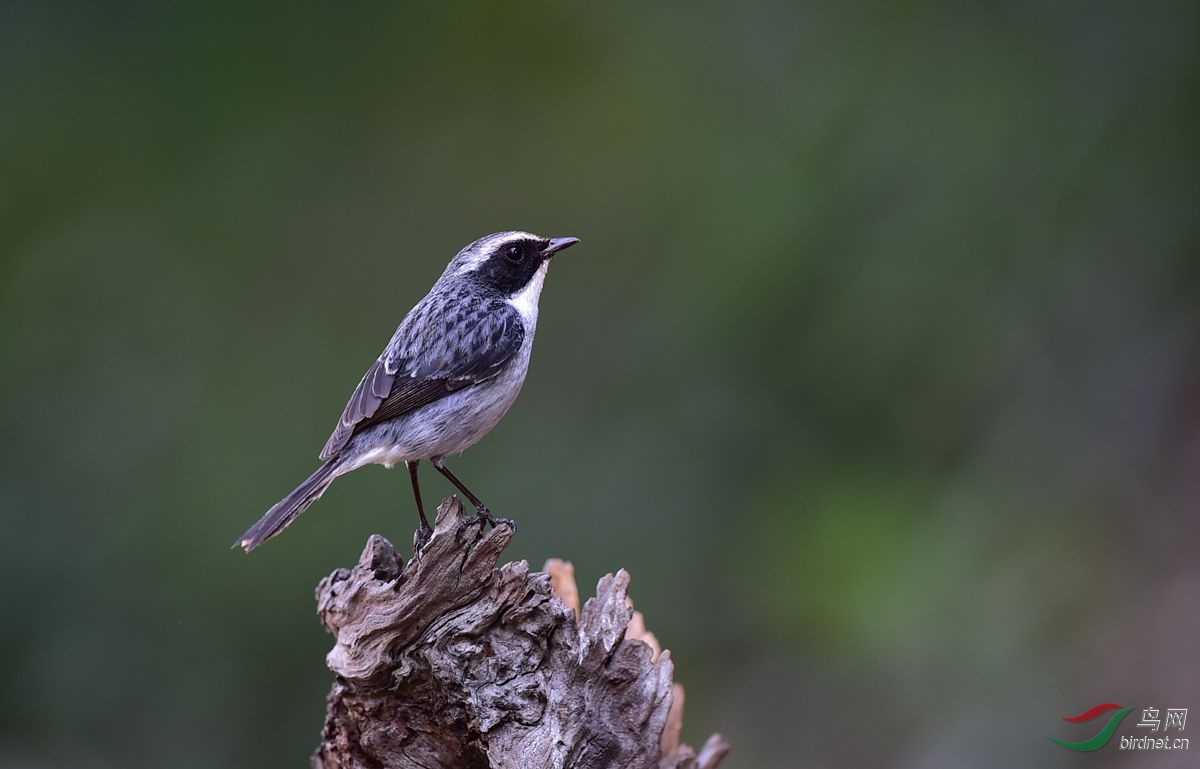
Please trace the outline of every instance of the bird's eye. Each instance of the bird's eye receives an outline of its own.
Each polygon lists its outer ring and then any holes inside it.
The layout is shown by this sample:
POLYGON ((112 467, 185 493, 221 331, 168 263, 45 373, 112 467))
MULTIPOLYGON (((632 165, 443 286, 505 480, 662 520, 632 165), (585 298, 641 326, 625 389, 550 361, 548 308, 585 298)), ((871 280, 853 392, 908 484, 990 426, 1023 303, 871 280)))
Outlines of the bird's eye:
POLYGON ((510 245, 505 251, 505 256, 510 262, 517 263, 521 262, 524 256, 520 247, 516 245, 510 245))

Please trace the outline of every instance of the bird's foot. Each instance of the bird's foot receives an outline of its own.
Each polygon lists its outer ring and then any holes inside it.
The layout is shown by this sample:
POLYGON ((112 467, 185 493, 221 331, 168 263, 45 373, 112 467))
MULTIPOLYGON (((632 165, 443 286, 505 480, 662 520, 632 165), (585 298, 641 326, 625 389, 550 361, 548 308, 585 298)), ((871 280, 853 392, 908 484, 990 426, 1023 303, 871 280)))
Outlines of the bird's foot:
POLYGON ((413 543, 413 554, 415 558, 424 548, 430 540, 433 534, 433 530, 428 525, 423 523, 414 534, 413 543))
POLYGON ((512 519, 495 517, 486 506, 480 505, 476 510, 475 515, 470 518, 464 520, 460 525, 465 526, 481 522, 489 524, 493 529, 502 524, 507 526, 515 530, 517 524, 512 519))

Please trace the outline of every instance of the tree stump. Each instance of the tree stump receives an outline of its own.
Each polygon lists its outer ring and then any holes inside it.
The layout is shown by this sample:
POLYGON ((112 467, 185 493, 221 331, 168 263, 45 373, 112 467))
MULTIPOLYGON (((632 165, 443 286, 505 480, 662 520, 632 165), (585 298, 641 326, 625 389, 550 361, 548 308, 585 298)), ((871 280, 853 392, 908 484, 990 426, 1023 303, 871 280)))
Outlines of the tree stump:
POLYGON ((504 524, 488 532, 451 496, 440 505, 433 534, 416 559, 405 565, 389 541, 377 535, 371 536, 356 567, 333 571, 317 588, 318 614, 336 642, 326 661, 337 677, 330 692, 322 742, 311 761, 316 769, 428 769, 459 766, 465 769, 602 768, 713 769, 729 750, 723 737, 713 734, 698 754, 681 742, 683 688, 673 683, 670 653, 660 648, 626 595, 630 576, 623 570, 600 580, 596 594, 581 609, 570 563, 550 561, 542 572, 531 572, 526 561, 496 565, 514 530, 504 524))

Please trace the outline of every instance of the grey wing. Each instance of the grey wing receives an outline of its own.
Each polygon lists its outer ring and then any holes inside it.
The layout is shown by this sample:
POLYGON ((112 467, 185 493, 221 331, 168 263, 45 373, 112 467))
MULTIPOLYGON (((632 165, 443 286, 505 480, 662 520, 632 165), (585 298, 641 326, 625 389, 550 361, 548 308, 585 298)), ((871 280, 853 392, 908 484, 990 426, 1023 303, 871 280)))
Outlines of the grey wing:
POLYGON ((407 335, 404 323, 383 355, 373 363, 350 398, 342 416, 321 453, 321 460, 329 459, 343 449, 353 435, 374 424, 401 416, 496 375, 521 347, 525 332, 519 313, 504 301, 479 303, 469 308, 448 307, 443 315, 451 320, 444 324, 436 324, 436 333, 428 333, 434 324, 418 323, 426 333, 413 332, 407 335))
POLYGON ((356 388, 349 400, 342 415, 320 454, 320 460, 328 460, 342 449, 352 436, 357 426, 376 412, 381 404, 390 394, 396 379, 397 372, 394 368, 389 372, 386 357, 382 356, 373 363, 356 388))

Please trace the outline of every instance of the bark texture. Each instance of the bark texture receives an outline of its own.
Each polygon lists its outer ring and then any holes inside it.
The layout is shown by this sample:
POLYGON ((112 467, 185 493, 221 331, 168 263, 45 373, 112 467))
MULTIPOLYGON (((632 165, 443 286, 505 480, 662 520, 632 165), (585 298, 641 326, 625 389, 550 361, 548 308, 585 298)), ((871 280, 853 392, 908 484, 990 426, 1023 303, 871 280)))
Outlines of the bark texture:
POLYGON ((680 742, 684 691, 673 680, 670 653, 660 648, 626 595, 630 576, 623 570, 603 578, 581 612, 571 564, 550 560, 543 572, 531 572, 526 562, 497 564, 513 533, 506 525, 485 533, 454 497, 440 505, 434 533, 417 558, 405 565, 388 540, 372 535, 356 567, 336 570, 317 587, 318 614, 336 642, 326 661, 337 677, 330 693, 322 741, 312 760, 316 769, 554 768, 593 769, 713 769, 729 750, 724 738, 713 734, 698 753, 680 742))

